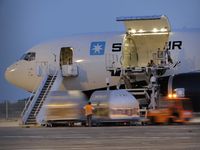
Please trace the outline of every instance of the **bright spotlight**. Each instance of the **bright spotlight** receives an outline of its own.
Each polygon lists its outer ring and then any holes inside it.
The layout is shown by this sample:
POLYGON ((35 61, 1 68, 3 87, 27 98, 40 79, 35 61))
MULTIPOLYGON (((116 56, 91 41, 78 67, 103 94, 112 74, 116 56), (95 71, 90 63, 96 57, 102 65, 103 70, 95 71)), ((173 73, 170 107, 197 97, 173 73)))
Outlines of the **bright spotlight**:
POLYGON ((139 33, 143 33, 146 32, 142 29, 138 30, 139 33))
POLYGON ((157 28, 153 28, 153 30, 152 30, 154 33, 159 31, 158 30, 157 28))
POLYGON ((165 28, 161 28, 160 32, 161 31, 162 32, 166 32, 168 30, 165 28))

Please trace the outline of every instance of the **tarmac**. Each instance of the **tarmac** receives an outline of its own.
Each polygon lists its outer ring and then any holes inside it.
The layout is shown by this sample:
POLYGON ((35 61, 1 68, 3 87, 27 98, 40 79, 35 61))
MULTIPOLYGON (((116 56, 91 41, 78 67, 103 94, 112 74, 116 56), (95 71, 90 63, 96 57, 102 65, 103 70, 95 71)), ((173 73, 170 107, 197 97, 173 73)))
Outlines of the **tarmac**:
POLYGON ((172 125, 166 126, 162 125, 156 126, 123 126, 101 127, 56 127, 52 128, 38 127, 27 128, 17 127, 0 127, 0 150, 65 150, 103 150, 126 150, 141 149, 147 150, 151 149, 156 150, 165 150, 169 149, 186 150, 191 149, 196 150, 200 150, 200 127, 199 123, 194 125, 172 125))
POLYGON ((0 127, 18 127, 19 125, 19 121, 17 120, 0 120, 0 127))

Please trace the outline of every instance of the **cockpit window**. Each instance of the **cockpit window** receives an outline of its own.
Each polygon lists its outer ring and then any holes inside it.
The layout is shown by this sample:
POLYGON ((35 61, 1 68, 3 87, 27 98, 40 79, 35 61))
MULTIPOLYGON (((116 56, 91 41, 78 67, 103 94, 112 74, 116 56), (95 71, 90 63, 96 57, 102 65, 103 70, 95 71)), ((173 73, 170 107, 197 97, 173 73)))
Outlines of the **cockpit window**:
POLYGON ((25 54, 19 59, 22 60, 31 61, 35 60, 35 54, 36 56, 35 52, 29 52, 25 54))

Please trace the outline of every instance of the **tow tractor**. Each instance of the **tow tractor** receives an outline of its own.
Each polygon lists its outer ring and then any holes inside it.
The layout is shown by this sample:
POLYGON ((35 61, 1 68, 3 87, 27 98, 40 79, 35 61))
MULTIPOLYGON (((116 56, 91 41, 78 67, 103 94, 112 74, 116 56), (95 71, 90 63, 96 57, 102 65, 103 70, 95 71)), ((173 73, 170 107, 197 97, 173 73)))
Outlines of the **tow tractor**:
POLYGON ((152 109, 147 112, 147 117, 149 121, 150 124, 170 124, 174 123, 183 124, 188 122, 192 117, 192 109, 191 102, 189 98, 185 98, 182 94, 180 96, 180 93, 183 93, 184 89, 182 88, 178 89, 176 89, 176 93, 170 94, 169 93, 168 97, 165 97, 159 101, 159 108, 155 109, 152 109))

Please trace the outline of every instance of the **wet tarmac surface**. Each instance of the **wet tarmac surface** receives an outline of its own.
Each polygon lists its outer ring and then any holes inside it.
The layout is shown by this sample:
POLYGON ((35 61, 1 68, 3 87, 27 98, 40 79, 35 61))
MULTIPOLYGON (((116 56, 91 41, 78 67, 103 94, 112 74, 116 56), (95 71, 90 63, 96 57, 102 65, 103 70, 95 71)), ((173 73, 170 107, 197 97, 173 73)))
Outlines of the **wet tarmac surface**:
POLYGON ((200 125, 172 125, 170 126, 128 126, 106 127, 66 127, 44 128, 45 127, 37 128, 32 128, 10 127, 0 127, 0 150, 59 150, 63 149, 68 150, 120 150, 146 149, 156 150, 175 149, 180 150, 185 149, 189 149, 200 150, 200 125))

